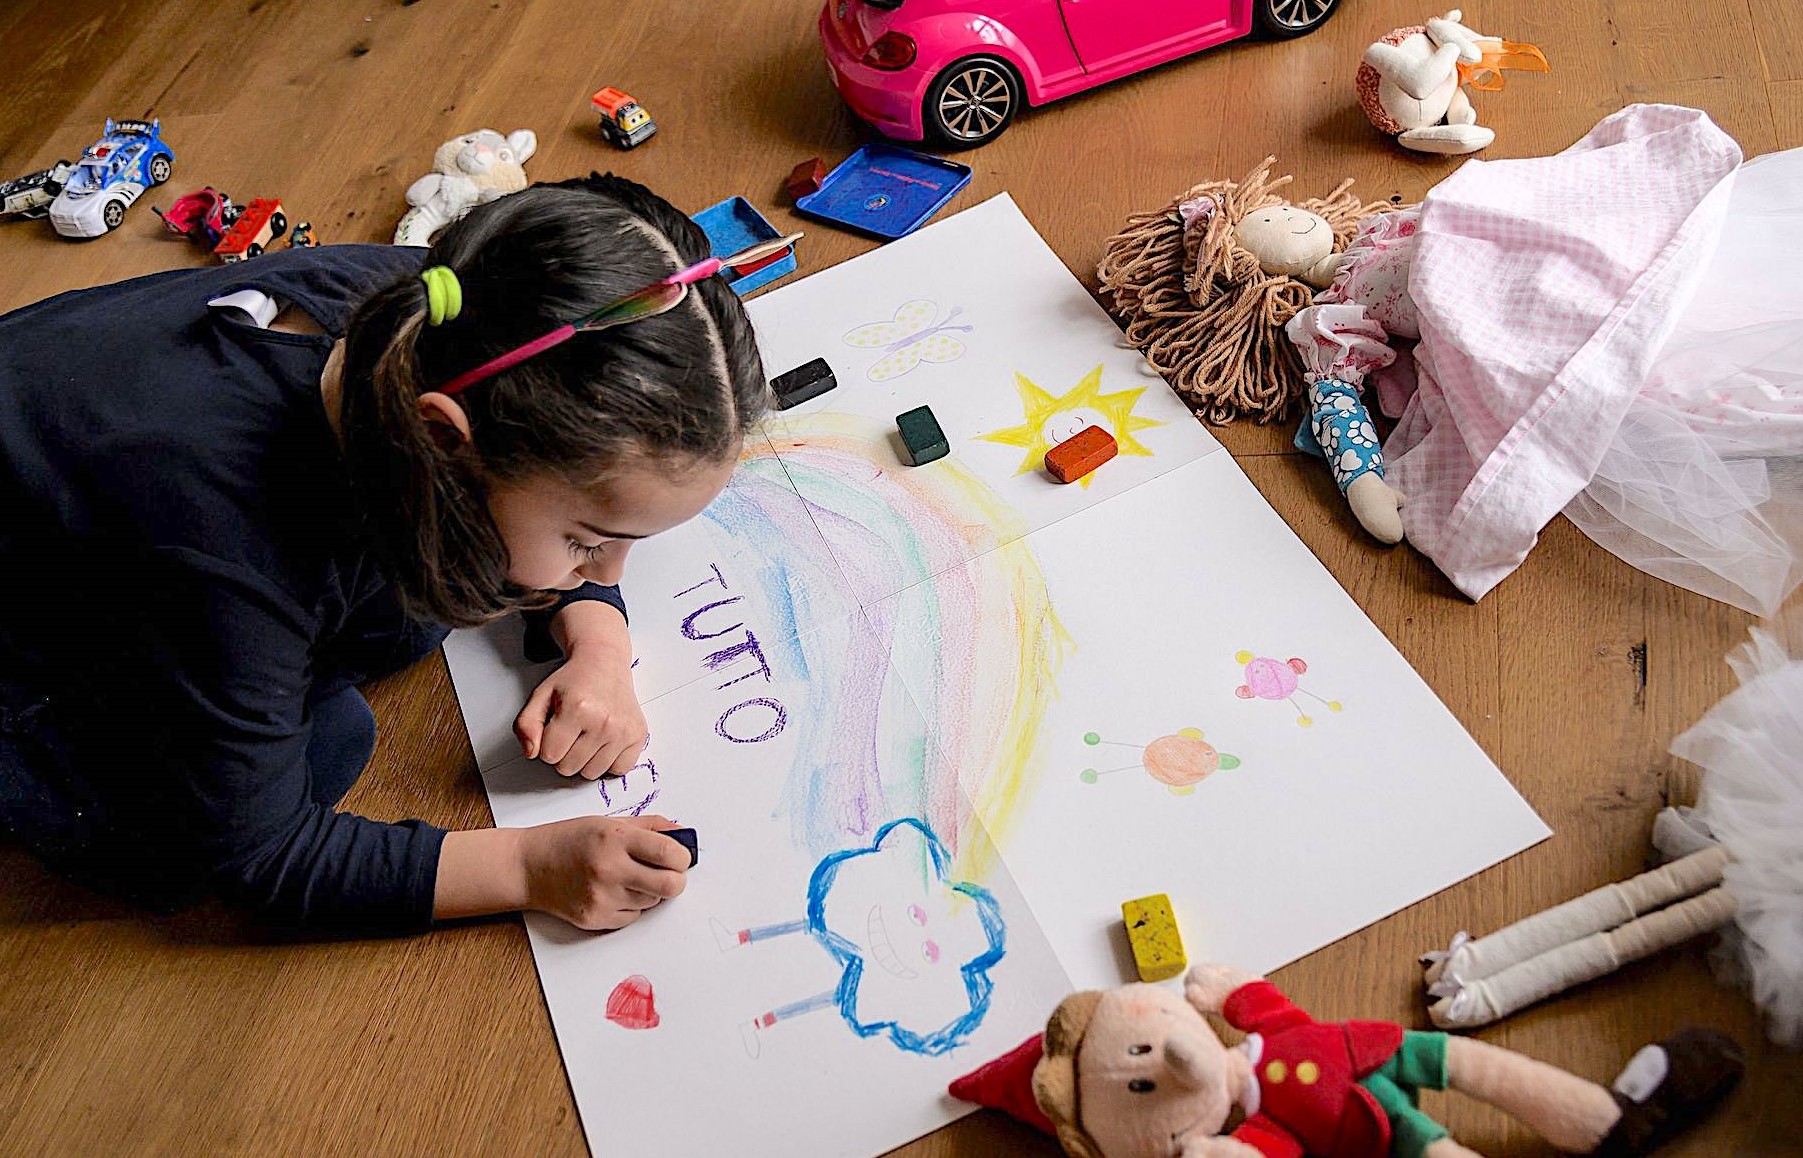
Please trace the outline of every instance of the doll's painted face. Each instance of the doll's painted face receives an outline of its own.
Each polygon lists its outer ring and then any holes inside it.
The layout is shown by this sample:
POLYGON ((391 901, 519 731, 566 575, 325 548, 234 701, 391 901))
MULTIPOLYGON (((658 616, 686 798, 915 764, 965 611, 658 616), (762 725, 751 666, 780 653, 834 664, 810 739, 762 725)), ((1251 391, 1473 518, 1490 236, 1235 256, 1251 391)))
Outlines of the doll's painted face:
POLYGON ((1279 205, 1256 210, 1244 217, 1235 228, 1235 239, 1239 245, 1255 256, 1266 274, 1296 276, 1308 271, 1333 251, 1334 231, 1325 219, 1314 213, 1289 205, 1279 205))
POLYGON ((1163 987, 1133 983, 1105 993, 1083 1035, 1077 1059, 1078 1106, 1082 1107, 1082 1126, 1108 1158, 1137 1158, 1178 1153, 1182 1139, 1217 1134, 1233 1106, 1226 1050, 1204 1017, 1179 995, 1163 987))

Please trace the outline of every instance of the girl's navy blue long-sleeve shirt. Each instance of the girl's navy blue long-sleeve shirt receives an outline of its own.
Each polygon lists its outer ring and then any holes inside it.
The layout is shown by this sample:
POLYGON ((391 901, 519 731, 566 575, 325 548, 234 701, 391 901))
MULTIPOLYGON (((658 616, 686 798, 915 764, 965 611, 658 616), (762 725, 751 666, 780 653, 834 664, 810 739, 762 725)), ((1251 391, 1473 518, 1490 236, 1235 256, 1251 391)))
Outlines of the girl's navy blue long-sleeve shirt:
MULTIPOLYGON (((409 627, 367 544, 319 389, 326 358, 358 303, 394 278, 418 274, 422 250, 347 244, 271 254, 235 266, 170 272, 59 296, 0 317, 0 540, 14 595, 0 610, 0 678, 43 699, 57 726, 45 774, 71 780, 101 811, 109 846, 94 853, 141 870, 148 895, 214 888, 285 926, 362 931, 411 931, 429 926, 442 830, 418 820, 382 824, 313 802, 306 753, 313 689, 374 675, 409 627), (326 335, 303 335, 260 329, 239 311, 209 308, 208 301, 250 287, 305 310, 326 335)), ((577 595, 619 602, 616 590, 591 586, 577 595)), ((533 625, 543 659, 548 612, 533 625)))

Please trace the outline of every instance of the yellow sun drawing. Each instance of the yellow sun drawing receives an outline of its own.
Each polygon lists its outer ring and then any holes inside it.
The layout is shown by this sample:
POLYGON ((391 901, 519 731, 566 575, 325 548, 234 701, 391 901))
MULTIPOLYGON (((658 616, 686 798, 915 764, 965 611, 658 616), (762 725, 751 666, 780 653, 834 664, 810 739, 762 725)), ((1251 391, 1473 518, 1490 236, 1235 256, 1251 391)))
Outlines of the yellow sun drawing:
MULTIPOLYGON (((1022 400, 1024 423, 978 436, 983 440, 1025 448, 1028 454, 1016 474, 1026 473, 1042 466, 1046 451, 1091 425, 1102 426, 1116 439, 1119 455, 1150 456, 1153 452, 1134 437, 1135 432, 1163 425, 1160 421, 1132 414, 1135 403, 1146 390, 1142 387, 1106 394, 1101 393, 1102 365, 1098 365, 1065 394, 1054 397, 1017 371, 1014 382, 1022 400)), ((1082 477, 1080 485, 1087 488, 1095 475, 1082 477)))

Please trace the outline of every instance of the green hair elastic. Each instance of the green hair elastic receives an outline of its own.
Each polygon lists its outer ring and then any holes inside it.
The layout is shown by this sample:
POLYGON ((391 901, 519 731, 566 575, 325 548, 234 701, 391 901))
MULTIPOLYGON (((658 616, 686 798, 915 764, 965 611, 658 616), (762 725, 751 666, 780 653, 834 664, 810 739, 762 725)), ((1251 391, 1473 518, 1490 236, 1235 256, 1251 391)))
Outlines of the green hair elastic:
POLYGON ((428 311, 427 320, 429 325, 436 326, 458 317, 461 311, 462 301, 461 286, 453 270, 441 265, 427 268, 419 275, 427 290, 428 311))

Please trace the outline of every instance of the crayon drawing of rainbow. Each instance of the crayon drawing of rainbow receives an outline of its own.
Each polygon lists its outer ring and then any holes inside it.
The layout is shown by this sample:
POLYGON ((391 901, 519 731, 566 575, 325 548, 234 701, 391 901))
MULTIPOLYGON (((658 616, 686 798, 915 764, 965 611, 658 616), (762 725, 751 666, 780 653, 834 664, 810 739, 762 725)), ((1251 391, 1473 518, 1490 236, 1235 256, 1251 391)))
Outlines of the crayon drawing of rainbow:
POLYGON ((790 621, 774 625, 791 671, 836 673, 829 679, 809 679, 806 703, 789 703, 791 718, 806 720, 779 809, 796 847, 819 857, 866 839, 894 817, 919 816, 946 842, 959 879, 982 880, 1038 782, 1040 733, 1059 669, 1071 643, 1051 604, 1044 577, 1023 541, 1025 522, 983 482, 951 461, 931 471, 892 468, 878 459, 885 432, 867 420, 825 411, 795 423, 774 448, 747 452, 732 486, 704 515, 718 532, 754 543, 784 542, 791 550, 830 553, 831 561, 807 560, 809 574, 840 574, 860 609, 852 632, 810 631, 810 613, 820 598, 797 578, 803 565, 772 567, 758 576, 765 605, 790 621))

